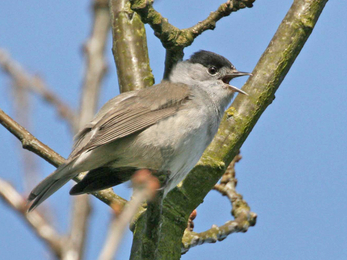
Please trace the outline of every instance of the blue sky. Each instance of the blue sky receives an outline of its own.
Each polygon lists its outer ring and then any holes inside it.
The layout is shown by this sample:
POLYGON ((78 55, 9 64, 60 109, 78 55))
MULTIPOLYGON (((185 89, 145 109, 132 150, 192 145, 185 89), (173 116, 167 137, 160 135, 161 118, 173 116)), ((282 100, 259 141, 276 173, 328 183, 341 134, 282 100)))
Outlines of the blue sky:
MULTIPOLYGON (((347 190, 347 167, 345 162, 347 143, 346 63, 347 59, 346 2, 329 1, 326 6, 313 32, 276 94, 276 98, 262 116, 241 149, 243 158, 237 166, 238 190, 258 215, 257 225, 244 234, 235 234, 218 243, 199 246, 190 250, 182 259, 240 259, 347 259, 347 190)), ((0 11, 0 47, 5 49, 30 72, 42 76, 50 87, 64 100, 76 109, 79 104, 79 93, 83 75, 83 56, 81 48, 89 34, 91 22, 90 1, 53 1, 15 0, 2 3, 0 11)), ((227 57, 240 71, 252 71, 292 3, 288 0, 276 1, 256 1, 253 8, 242 10, 218 22, 216 30, 205 32, 185 52, 187 57, 195 51, 202 49, 211 50, 227 57)), ((0 201, 0 248, 2 259, 49 259, 45 245, 35 237, 18 216, 0 201)), ((31 107, 34 116, 31 131, 35 136, 65 157, 70 153, 72 136, 67 126, 49 105, 35 97, 31 107)), ((171 1, 159 0, 155 6, 171 23, 180 28, 189 27, 203 19, 224 1, 171 1)), ((18 162, 20 146, 16 139, 0 126, 0 160, 1 166, 0 177, 12 182, 19 190, 23 192, 22 177, 23 166, 18 162)), ((198 210, 198 216, 195 222, 196 231, 204 231, 214 224, 221 225, 231 218, 229 202, 212 190, 198 210)), ((86 260, 96 259, 100 251, 109 221, 109 208, 93 198, 92 228, 88 238, 86 260)), ((64 233, 69 223, 69 198, 67 185, 48 200, 59 230, 64 233)), ((159 41, 147 26, 148 42, 152 68, 157 82, 161 81, 165 52, 159 41)), ((119 92, 109 38, 107 53, 109 68, 101 96, 100 106, 119 92)), ((0 108, 13 116, 10 80, 0 71, 0 108)), ((125 238, 117 259, 128 259, 131 243, 131 232, 125 238)), ((38 158, 40 173, 47 175, 55 168, 38 158)), ((117 193, 129 198, 130 190, 126 184, 115 189, 117 193)), ((235 79, 233 84, 240 87, 246 79, 235 79)))

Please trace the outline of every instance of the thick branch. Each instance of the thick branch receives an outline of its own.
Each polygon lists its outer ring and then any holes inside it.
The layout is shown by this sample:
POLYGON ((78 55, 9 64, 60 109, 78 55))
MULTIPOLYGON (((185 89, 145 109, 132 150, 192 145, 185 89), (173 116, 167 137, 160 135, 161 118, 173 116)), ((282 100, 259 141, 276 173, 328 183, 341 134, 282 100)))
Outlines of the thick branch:
MULTIPOLYGON (((250 96, 238 96, 226 113, 216 136, 197 165, 186 178, 181 186, 171 191, 164 200, 162 229, 167 242, 158 244, 158 250, 162 256, 170 255, 172 259, 179 259, 181 250, 180 246, 183 233, 186 227, 189 215, 203 200, 206 195, 214 186, 240 148, 261 115, 274 98, 274 94, 308 38, 327 0, 295 0, 291 8, 281 24, 267 49, 264 53, 243 89, 247 92, 250 96)), ((137 238, 135 233, 135 240, 147 239, 139 231, 137 238)), ((137 224, 140 229, 143 224, 140 218, 137 224)), ((157 259, 166 259, 162 257, 157 259)))
MULTIPOLYGON (((163 189, 161 189, 156 195, 154 199, 148 202, 146 211, 141 210, 135 218, 135 224, 132 228, 134 235, 130 259, 133 260, 144 259, 148 260, 155 259, 176 259, 180 254, 179 250, 181 242, 181 236, 178 236, 178 241, 170 238, 177 237, 177 232, 171 233, 170 230, 165 230, 165 234, 170 234, 169 236, 163 235, 162 228, 164 224, 166 225, 165 221, 169 221, 173 223, 177 223, 181 220, 174 211, 174 206, 171 210, 170 215, 171 219, 167 219, 168 213, 163 214, 163 189), (161 250, 165 246, 165 251, 161 250), (165 218, 163 218, 165 214, 165 218)), ((156 173, 152 172, 157 177, 160 182, 162 188, 167 182, 168 175, 166 172, 159 172, 156 173)))
POLYGON ((163 189, 157 193, 157 194, 153 201, 148 202, 146 211, 140 216, 143 226, 136 224, 134 231, 134 236, 130 260, 139 259, 144 259, 148 260, 155 259, 161 259, 162 256, 158 256, 162 253, 157 250, 159 246, 163 242, 163 238, 161 237, 162 217, 163 195, 163 189), (139 237, 144 238, 145 236, 145 239, 138 240, 139 237), (138 236, 138 232, 142 234, 142 236, 138 236))
POLYGON ((140 18, 135 12, 130 9, 130 4, 128 0, 110 0, 110 8, 112 25, 113 41, 113 48, 112 48, 117 70, 120 92, 124 92, 137 89, 145 88, 154 84, 154 78, 149 65, 149 61, 147 43, 145 27, 140 18))
POLYGON ((153 1, 145 0, 130 0, 132 10, 136 11, 140 15, 143 22, 149 24, 154 31, 155 34, 160 40, 167 51, 165 65, 164 78, 168 78, 173 65, 183 58, 183 49, 192 44, 196 37, 205 31, 214 29, 217 21, 224 17, 245 7, 252 7, 255 0, 229 0, 220 6, 216 11, 211 13, 206 19, 191 27, 186 29, 179 29, 168 22, 168 19, 165 18, 153 8, 153 1))
POLYGON ((47 102, 55 107, 61 117, 67 120, 67 122, 74 126, 75 115, 72 109, 47 87, 43 80, 40 77, 31 75, 24 70, 19 63, 11 59, 8 53, 4 49, 0 49, 0 65, 5 72, 19 84, 24 87, 28 90, 34 93, 39 95, 47 102))
POLYGON ((261 58, 252 73, 253 74, 246 83, 243 88, 250 96, 246 96, 238 95, 231 107, 227 110, 217 134, 210 146, 206 150, 198 164, 187 177, 181 187, 179 192, 176 190, 167 196, 169 201, 183 202, 180 206, 188 214, 200 204, 205 196, 213 187, 224 172, 226 167, 237 153, 241 146, 261 115, 274 98, 274 94, 295 60, 312 31, 317 20, 324 7, 327 0, 295 0, 293 4, 261 58))
POLYGON ((38 237, 46 243, 51 249, 59 259, 62 253, 62 248, 63 242, 61 238, 54 228, 36 211, 29 213, 27 211, 26 200, 7 182, 1 179, 0 180, 0 197, 23 218, 34 231, 38 237))

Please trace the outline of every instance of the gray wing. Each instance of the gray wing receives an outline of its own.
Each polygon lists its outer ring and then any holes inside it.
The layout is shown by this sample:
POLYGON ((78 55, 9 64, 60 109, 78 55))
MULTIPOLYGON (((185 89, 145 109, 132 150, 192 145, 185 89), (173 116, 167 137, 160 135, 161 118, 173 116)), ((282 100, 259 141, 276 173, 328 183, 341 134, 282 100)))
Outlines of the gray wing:
POLYGON ((174 115, 192 95, 188 86, 184 84, 174 84, 164 81, 159 84, 146 89, 125 93, 120 95, 106 103, 90 124, 89 124, 76 135, 74 149, 69 158, 74 158, 83 152, 114 141, 121 138, 143 130, 163 119, 174 115))
POLYGON ((69 159, 75 157, 76 153, 77 155, 81 149, 86 146, 86 145, 90 140, 92 136, 92 132, 91 131, 95 126, 104 116, 107 113, 113 108, 117 106, 118 104, 131 97, 137 94, 138 91, 131 91, 129 92, 123 93, 111 99, 105 104, 103 106, 95 116, 93 120, 82 128, 75 136, 74 139, 73 150, 69 157, 69 159))

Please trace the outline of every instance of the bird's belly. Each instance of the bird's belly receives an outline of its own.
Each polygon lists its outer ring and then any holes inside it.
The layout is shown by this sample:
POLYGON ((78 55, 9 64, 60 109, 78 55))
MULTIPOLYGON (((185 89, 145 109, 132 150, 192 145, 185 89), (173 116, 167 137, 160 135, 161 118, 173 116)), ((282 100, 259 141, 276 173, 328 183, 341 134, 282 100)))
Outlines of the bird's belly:
POLYGON ((207 131, 204 129, 200 129, 190 136, 181 147, 177 147, 174 157, 173 155, 167 162, 166 168, 170 170, 171 173, 169 181, 165 189, 165 193, 169 192, 173 188, 186 177, 186 176, 190 171, 196 164, 202 155, 202 154, 211 140, 207 135, 207 131))
POLYGON ((136 136, 124 149, 124 154, 120 160, 113 165, 113 167, 129 167, 146 168, 150 169, 170 172, 170 177, 168 185, 165 191, 167 192, 177 185, 187 174, 193 168, 212 139, 218 127, 211 129, 211 123, 205 118, 207 113, 203 110, 189 112, 185 111, 181 111, 175 116, 162 120, 158 123, 148 128, 136 136))

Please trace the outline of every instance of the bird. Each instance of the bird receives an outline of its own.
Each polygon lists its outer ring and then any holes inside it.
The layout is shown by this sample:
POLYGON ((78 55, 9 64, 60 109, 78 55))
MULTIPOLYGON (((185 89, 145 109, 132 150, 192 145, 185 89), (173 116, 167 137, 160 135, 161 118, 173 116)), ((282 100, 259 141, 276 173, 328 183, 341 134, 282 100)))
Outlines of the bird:
POLYGON ((230 80, 236 77, 251 75, 250 73, 238 71, 228 59, 216 53, 204 50, 200 50, 192 55, 189 59, 180 61, 173 67, 169 76, 160 83, 144 89, 123 93, 109 100, 99 111, 91 122, 86 125, 76 134, 72 151, 65 163, 60 166, 36 186, 31 192, 28 198, 30 212, 82 171, 87 173, 84 178, 70 189, 70 195, 89 193, 112 187, 129 180, 137 170, 144 169, 167 173, 167 180, 163 188, 165 197, 168 192, 179 184, 196 164, 207 147, 211 142, 217 131, 223 115, 235 92, 247 95, 247 93, 229 84, 230 80))

